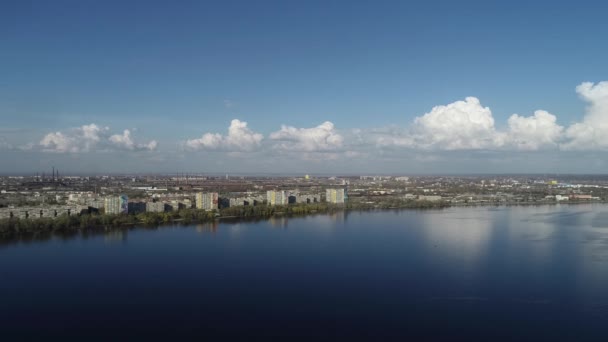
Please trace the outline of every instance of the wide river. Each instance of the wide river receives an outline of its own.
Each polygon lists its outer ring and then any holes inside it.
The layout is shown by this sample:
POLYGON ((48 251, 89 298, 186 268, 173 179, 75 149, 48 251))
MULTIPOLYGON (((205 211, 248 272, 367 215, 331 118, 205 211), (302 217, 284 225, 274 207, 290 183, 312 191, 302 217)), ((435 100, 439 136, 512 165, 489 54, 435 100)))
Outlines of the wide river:
POLYGON ((0 244, 0 341, 72 339, 86 341, 95 340, 176 339, 189 336, 209 337, 213 340, 239 338, 246 340, 276 339, 289 340, 299 336, 309 340, 355 339, 384 340, 534 340, 538 339, 608 341, 608 206, 600 204, 542 206, 358 212, 258 221, 131 229, 126 231, 52 238, 45 241, 15 242, 0 244))

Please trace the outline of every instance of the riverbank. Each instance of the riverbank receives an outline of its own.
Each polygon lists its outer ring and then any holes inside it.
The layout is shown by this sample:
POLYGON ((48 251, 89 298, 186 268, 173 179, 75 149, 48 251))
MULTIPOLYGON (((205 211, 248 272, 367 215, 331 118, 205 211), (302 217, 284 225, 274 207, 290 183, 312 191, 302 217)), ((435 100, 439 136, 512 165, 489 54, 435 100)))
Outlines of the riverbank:
POLYGON ((495 207, 518 206, 571 205, 581 204, 606 203, 606 201, 546 202, 487 203, 454 203, 439 201, 406 201, 399 203, 350 203, 343 205, 334 205, 326 203, 299 204, 283 206, 248 206, 225 208, 219 210, 209 211, 194 209, 182 209, 177 211, 157 213, 152 212, 124 215, 100 214, 63 215, 53 219, 49 218, 21 219, 17 218, 5 219, 0 220, 0 239, 12 240, 21 236, 31 236, 39 234, 56 233, 68 234, 77 232, 114 230, 127 229, 134 226, 157 227, 164 225, 180 224, 187 225, 195 223, 207 223, 222 220, 231 220, 250 219, 261 220, 276 217, 289 217, 322 214, 353 210, 360 211, 422 209, 439 209, 453 207, 495 207))
MULTIPOLYGON (((268 206, 264 205, 252 206, 230 207, 212 211, 208 211, 196 209, 185 209, 169 212, 148 212, 124 215, 102 214, 62 215, 55 218, 30 218, 26 219, 14 218, 0 220, 0 238, 8 238, 25 234, 33 234, 47 232, 61 232, 103 228, 107 229, 128 227, 136 225, 151 226, 158 226, 164 224, 180 223, 185 224, 210 222, 224 218, 238 219, 243 218, 267 218, 284 215, 305 215, 315 213, 329 213, 344 210, 360 210, 379 209, 373 206, 348 204, 344 205, 334 205, 326 203, 312 203, 310 204, 298 204, 282 206, 268 206)), ((441 208, 449 206, 448 202, 415 201, 417 202, 403 202, 398 209, 408 209, 441 208)))

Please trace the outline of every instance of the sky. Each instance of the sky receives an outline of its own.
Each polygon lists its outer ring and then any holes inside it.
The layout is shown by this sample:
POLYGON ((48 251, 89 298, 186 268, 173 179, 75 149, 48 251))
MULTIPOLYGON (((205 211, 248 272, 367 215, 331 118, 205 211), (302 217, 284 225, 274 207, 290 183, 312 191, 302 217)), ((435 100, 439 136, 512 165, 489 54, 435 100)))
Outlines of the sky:
POLYGON ((325 174, 582 173, 605 173, 608 168, 608 83, 607 6, 603 2, 507 1, 59 1, 1 1, 0 12, 0 174, 48 172, 53 165, 67 174, 92 173, 321 173, 325 174))

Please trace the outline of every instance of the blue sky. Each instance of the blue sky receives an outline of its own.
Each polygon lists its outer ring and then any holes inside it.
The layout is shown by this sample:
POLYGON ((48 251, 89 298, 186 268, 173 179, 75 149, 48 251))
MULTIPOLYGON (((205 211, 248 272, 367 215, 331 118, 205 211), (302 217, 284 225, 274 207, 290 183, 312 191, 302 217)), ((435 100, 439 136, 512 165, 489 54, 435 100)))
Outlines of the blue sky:
POLYGON ((603 141, 603 118, 608 119, 608 89, 606 68, 608 25, 605 21, 606 5, 600 2, 558 2, 426 1, 422 2, 286 1, 178 1, 4 1, 0 7, 0 156, 15 162, 0 166, 0 172, 36 171, 58 163, 75 172, 172 172, 179 169, 194 172, 355 172, 370 173, 447 172, 549 172, 553 166, 560 172, 603 172, 608 142, 603 141), (97 127, 86 137, 82 126, 93 124, 97 127), (238 119, 232 138, 227 131, 233 119, 238 119), (547 111, 551 116, 533 116, 536 110, 547 111), (526 119, 509 124, 512 114, 526 119), (475 96, 480 105, 464 100, 475 96), (576 88, 584 82, 592 82, 590 87, 576 88))

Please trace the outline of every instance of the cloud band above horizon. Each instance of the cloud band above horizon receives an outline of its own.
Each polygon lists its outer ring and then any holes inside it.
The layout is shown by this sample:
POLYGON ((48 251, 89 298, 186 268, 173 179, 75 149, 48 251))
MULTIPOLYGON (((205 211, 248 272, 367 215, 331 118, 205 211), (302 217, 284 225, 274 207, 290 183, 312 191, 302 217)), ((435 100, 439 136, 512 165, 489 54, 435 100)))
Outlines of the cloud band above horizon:
MULTIPOLYGON (((247 122, 236 119, 232 120, 225 135, 218 133, 204 133, 198 138, 186 139, 179 144, 184 152, 209 151, 227 152, 236 157, 242 152, 256 152, 273 151, 283 154, 301 155, 307 159, 316 153, 321 157, 335 158, 341 154, 347 158, 354 155, 363 155, 375 149, 437 151, 493 150, 502 151, 535 151, 553 149, 565 151, 586 151, 608 150, 608 81, 596 83, 585 82, 576 87, 576 92, 586 104, 586 110, 581 120, 566 127, 559 124, 557 116, 544 110, 536 110, 530 117, 513 114, 508 118, 504 129, 497 129, 492 111, 476 97, 470 97, 444 105, 435 106, 428 112, 415 118, 408 127, 370 128, 341 131, 330 120, 313 127, 301 128, 283 124, 279 130, 269 133, 267 137, 249 127, 247 122)), ((28 144, 29 148, 20 149, 57 153, 88 153, 98 151, 158 151, 157 139, 137 143, 128 129, 113 135, 108 128, 93 123, 79 127, 48 133, 37 143, 28 144)), ((8 141, 3 141, 0 147, 6 149, 15 146, 8 141)))

